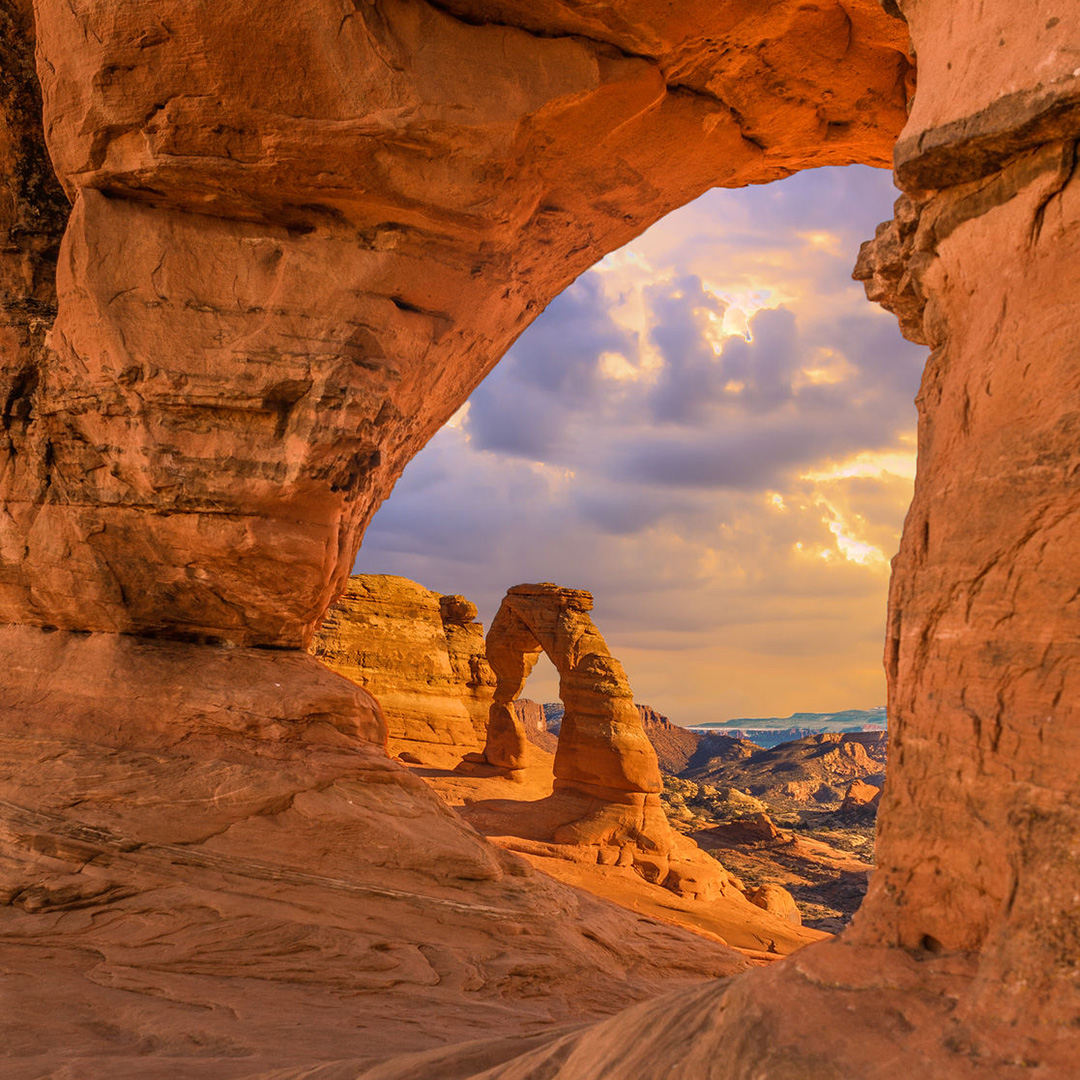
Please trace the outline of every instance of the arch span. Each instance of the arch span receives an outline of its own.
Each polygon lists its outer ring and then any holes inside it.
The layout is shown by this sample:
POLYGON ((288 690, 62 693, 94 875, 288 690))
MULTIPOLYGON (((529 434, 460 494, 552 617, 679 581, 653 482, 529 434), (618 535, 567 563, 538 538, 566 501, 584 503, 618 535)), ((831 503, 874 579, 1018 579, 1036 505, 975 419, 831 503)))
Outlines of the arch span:
MULTIPOLYGON (((45 635, 36 628, 116 632, 101 657, 123 652, 136 679, 162 651, 141 649, 147 635, 293 649, 303 644, 345 577, 364 525, 404 465, 550 298, 586 266, 707 186, 763 182, 799 168, 856 161, 885 164, 906 117, 909 29, 920 58, 920 88, 895 154, 896 176, 908 196, 862 262, 871 287, 932 350, 920 395, 919 477, 891 587, 887 648, 892 773, 881 813, 880 870, 851 932, 764 973, 667 1001, 543 1051, 545 1076, 592 1078, 613 1055, 642 1077, 661 1059, 666 1076, 895 1076, 915 1059, 928 1077, 1007 1075, 1029 1065, 1063 1078, 1076 1068, 1080 944, 1075 840, 1080 831, 1079 605, 1076 272, 1080 260, 1078 8, 1052 0, 885 0, 834 0, 687 4, 502 0, 265 1, 37 0, 33 7, 49 154, 73 206, 61 249, 51 337, 50 245, 62 214, 28 212, 47 203, 33 93, 0 100, 12 152, 4 157, 4 371, 0 610, 7 650, 6 720, 63 699, 131 739, 154 724, 143 708, 110 715, 100 657, 69 679, 69 657, 92 650, 81 637, 45 635), (844 1045, 827 1035, 844 1016, 844 1045)), ((240 659, 191 645, 214 672, 240 671, 240 659)), ((25 88, 27 48, 16 58, 6 38, 0 61, 25 88)), ((169 701, 189 720, 199 711, 177 675, 169 701)), ((256 700, 223 674, 210 698, 256 700)), ((3 8, 27 44, 29 4, 3 8)), ((527 1075, 527 1060, 490 1077, 527 1075)))

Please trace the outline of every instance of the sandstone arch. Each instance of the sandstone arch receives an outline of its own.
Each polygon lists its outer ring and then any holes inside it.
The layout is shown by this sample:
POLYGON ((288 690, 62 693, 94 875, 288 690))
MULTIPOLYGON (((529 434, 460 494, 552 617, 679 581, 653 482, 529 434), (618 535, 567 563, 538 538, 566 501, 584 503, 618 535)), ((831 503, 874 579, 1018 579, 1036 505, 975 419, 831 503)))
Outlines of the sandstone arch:
POLYGON ((541 651, 550 658, 560 677, 560 695, 566 708, 553 765, 555 791, 574 791, 601 804, 589 819, 562 826, 554 839, 587 844, 607 839, 612 830, 631 832, 651 848, 669 849, 673 840, 658 798, 662 784, 657 756, 644 731, 625 673, 589 615, 594 603, 590 592, 548 584, 515 586, 507 592, 488 632, 485 654, 497 680, 482 759, 511 773, 523 767, 530 748, 521 722, 511 705, 520 695, 541 651))
MULTIPOLYGON (((195 724, 209 700, 233 718, 270 715, 266 654, 217 652, 198 642, 275 646, 298 677, 290 707, 316 724, 333 694, 296 654, 344 578, 364 525, 402 467, 550 297, 599 256, 710 185, 761 182, 813 164, 886 163, 896 135, 895 176, 908 195, 861 265, 870 286, 933 351, 920 396, 920 460, 916 494, 891 586, 887 657, 892 723, 890 781, 881 812, 880 871, 853 929, 842 941, 735 983, 718 1019, 716 987, 655 1006, 652 1025, 617 1020, 559 1049, 558 1077, 583 1077, 615 1053, 638 1076, 664 1053, 672 1076, 791 1075, 794 1068, 886 1078, 905 1054, 936 1078, 1005 1072, 1028 1060, 1065 1077, 1076 1059, 1078 925, 1074 909, 1079 761, 1075 267, 1080 264, 1080 188, 1077 177, 1080 13, 1055 1, 898 0, 909 27, 867 0, 683 5, 472 0, 210 5, 104 0, 7 2, 0 60, 16 92, 4 97, 4 382, 0 616, 6 623, 5 723, 35 724, 43 705, 72 741, 95 724, 137 747, 159 719, 106 696, 106 689, 159 677, 169 656, 174 718, 195 724), (35 27, 48 151, 73 208, 68 221, 49 184, 28 59, 35 27), (834 1069, 813 1046, 847 1005, 861 1018, 834 1069), (920 56, 920 90, 906 120, 908 28, 920 56), (694 1016, 711 1037, 679 1042, 679 1024, 694 1016), (195 693, 175 671, 217 672, 195 693), (54 296, 50 260, 66 223, 54 296)), ((370 710, 355 726, 377 741, 379 726, 370 710)))

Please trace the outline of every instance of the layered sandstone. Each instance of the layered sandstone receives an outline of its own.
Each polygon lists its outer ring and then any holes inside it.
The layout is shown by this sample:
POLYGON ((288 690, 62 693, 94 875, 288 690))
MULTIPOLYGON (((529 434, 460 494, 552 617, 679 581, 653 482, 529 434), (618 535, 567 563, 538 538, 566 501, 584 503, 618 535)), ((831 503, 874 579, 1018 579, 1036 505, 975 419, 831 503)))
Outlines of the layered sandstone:
POLYGON ((387 723, 390 751, 413 761, 451 767, 466 753, 479 749, 485 732, 478 722, 481 708, 486 715, 494 681, 484 656, 483 626, 475 621, 476 607, 460 596, 441 596, 408 579, 389 575, 355 575, 350 578, 345 592, 327 615, 312 646, 312 653, 333 669, 369 691, 378 700, 387 723))
POLYGON ((511 587, 495 615, 487 640, 487 657, 496 681, 483 757, 487 763, 511 771, 522 768, 527 760, 527 740, 513 706, 542 651, 552 662, 560 679, 560 697, 564 706, 554 764, 555 786, 608 802, 620 801, 639 808, 660 807, 655 795, 662 787, 656 753, 646 736, 624 670, 611 653, 589 614, 594 602, 589 592, 546 583, 511 587))
MULTIPOLYGON (((518 1052, 536 1033, 594 1018, 667 989, 745 969, 746 959, 713 941, 648 920, 551 880, 467 827, 422 781, 386 757, 382 719, 371 695, 309 656, 97 634, 79 635, 0 627, 6 690, 0 720, 0 1073, 8 1080, 61 1075, 218 1080, 308 1073, 315 1067, 361 1071, 374 1061, 470 1038, 506 1040, 501 1057, 518 1052)), ((469 1060, 500 1060, 486 1051, 469 1060)))
MULTIPOLYGON (((625 941, 653 931, 635 919, 600 940, 568 929, 584 902, 561 892, 548 919, 499 920, 516 887, 493 872, 492 849, 448 820, 423 793, 399 801, 401 772, 330 722, 339 713, 375 733, 374 711, 326 685, 299 650, 346 579, 363 527, 406 463, 552 296, 599 257, 709 186, 762 182, 811 165, 886 161, 909 99, 908 32, 920 58, 920 88, 894 158, 904 196, 858 272, 932 353, 920 395, 920 471, 891 585, 888 642, 890 782, 882 803, 878 870, 863 912, 844 937, 744 978, 667 997, 532 1048, 499 1038, 382 1068, 378 1075, 584 1080, 619 1074, 644 1078, 833 1077, 1072 1075, 1077 1057, 1077 872, 1080 643, 1075 269, 1080 262, 1078 10, 1057 0, 904 0, 702 4, 493 0, 183 4, 170 0, 40 0, 3 5, 3 409, 0 618, 16 624, 3 677, 4 713, 17 737, 6 811, 35 876, 76 876, 39 895, 24 877, 2 913, 21 1019, 4 1046, 47 1057, 29 1069, 148 1075, 312 1075, 312 1044, 358 1076, 353 1049, 390 1055, 426 1025, 360 1008, 406 984, 424 986, 437 1042, 477 1033, 471 993, 479 980, 518 1034, 522 1003, 596 957, 580 989, 586 1003, 523 1006, 540 1027, 625 1002, 600 972, 625 941), (339 930, 265 932, 251 904, 277 922, 301 874, 300 921, 352 889, 359 836, 383 836, 384 814, 409 821, 377 855, 391 869, 417 858, 395 902, 425 917, 348 955, 371 909, 350 906, 333 917, 339 930), (314 781, 278 791, 274 776, 308 768, 313 751, 292 724, 350 742, 314 781), (442 937, 421 896, 462 901, 461 891, 490 900, 442 937), (469 886, 429 878, 443 848, 468 851, 469 886), (343 957, 336 991, 301 1009, 296 988, 320 982, 327 957, 343 957), (55 323, 50 269, 64 214, 44 164, 50 158, 72 205, 57 269, 55 323), (240 829, 219 808, 269 785, 274 796, 240 829), (539 973, 521 992, 510 939, 528 949, 539 973), (183 862, 193 842, 226 846, 225 861, 183 862), (36 31, 44 125, 27 67, 36 31), (102 766, 118 740, 129 754, 116 778, 102 766), (140 891, 132 859, 163 873, 140 891), (118 879, 94 892, 103 860, 118 879), (244 769, 210 775, 223 756, 244 769), (211 672, 207 688, 182 674, 211 672)), ((643 948, 627 966, 652 971, 643 948)))
MULTIPOLYGON (((710 186, 764 181, 805 166, 868 160, 883 164, 904 112, 905 33, 869 0, 731 8, 699 3, 674 14, 662 5, 579 14, 565 6, 428 4, 397 0, 346 9, 328 0, 215 3, 212 11, 145 0, 37 0, 35 14, 49 154, 72 206, 57 277, 59 312, 32 391, 23 392, 27 444, 42 468, 16 467, 0 526, 5 581, 0 618, 29 624, 304 647, 330 601, 344 588, 364 526, 403 468, 550 299, 597 259, 710 186)), ((50 253, 23 263, 48 273, 50 253)), ((30 97, 18 106, 37 120, 30 97)))

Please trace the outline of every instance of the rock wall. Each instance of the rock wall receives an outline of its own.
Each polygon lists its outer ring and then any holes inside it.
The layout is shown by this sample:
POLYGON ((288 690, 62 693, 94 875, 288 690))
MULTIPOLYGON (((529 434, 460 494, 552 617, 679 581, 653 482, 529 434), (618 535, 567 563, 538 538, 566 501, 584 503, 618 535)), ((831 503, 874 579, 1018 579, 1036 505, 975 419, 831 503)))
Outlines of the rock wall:
POLYGON ((368 690, 378 700, 387 724, 389 749, 407 760, 452 767, 468 752, 480 749, 495 680, 484 658, 483 626, 475 621, 476 607, 460 596, 441 596, 408 579, 389 575, 354 575, 348 579, 346 590, 325 619, 310 651, 328 666, 368 690), (485 723, 476 730, 480 709, 485 715, 485 723))
MULTIPOLYGON (((61 732, 42 760, 87 762, 66 809, 71 837, 97 827, 85 787, 100 770, 88 746, 119 726, 133 766, 101 799, 126 808, 115 832, 116 890, 89 900, 35 956, 26 985, 130 987, 131 968, 86 969, 100 939, 64 951, 64 927, 110 924, 110 904, 134 879, 123 846, 149 843, 163 716, 153 688, 162 680, 185 700, 163 697, 178 726, 200 730, 212 711, 234 723, 229 753, 276 745, 259 775, 299 766, 308 750, 264 697, 293 669, 330 600, 343 589, 363 527, 404 466, 549 299, 595 260, 709 186, 763 182, 812 165, 888 161, 911 91, 908 32, 920 59, 920 85, 895 153, 898 211, 862 259, 858 273, 932 352, 920 396, 920 471, 891 586, 886 664, 890 688, 890 781, 881 808, 880 870, 851 932, 761 973, 648 1005, 489 1069, 521 1046, 488 1052, 485 1079, 544 1076, 787 1077, 1007 1076, 1021 1066, 1068 1078, 1077 1060, 1077 872, 1080 651, 1076 302, 1080 209, 1075 150, 1080 128, 1080 12, 1059 0, 886 0, 710 4, 480 0, 181 4, 173 0, 41 0, 4 2, 2 31, 3 410, 0 620, 17 626, 3 680, 5 722, 61 732), (239 680, 206 696, 165 679, 154 637, 184 643, 192 671, 235 652, 254 664, 219 668, 239 680), (50 274, 64 208, 43 164, 49 156, 72 207, 57 265, 55 322, 50 274), (130 708, 113 698, 116 652, 142 699, 130 708), (124 635, 87 661, 81 651, 93 631, 124 635), (35 35, 44 124, 27 65, 35 35)), ((49 1031, 36 1044, 155 1048, 139 1034, 163 1031, 159 954, 138 986, 144 1024, 86 1023, 41 1007, 23 1025, 49 1031)), ((25 753, 10 768, 25 813, 38 814, 58 782, 25 753)), ((328 814, 338 824, 391 789, 378 769, 351 778, 328 814)), ((271 840, 304 848, 306 872, 339 866, 316 831, 288 817, 271 840)), ((197 942, 216 934, 221 915, 205 895, 191 907, 189 963, 175 985, 210 964, 197 942)), ((223 1046, 266 1010, 254 992, 219 1008, 234 1019, 199 1046, 223 1046)), ((296 683, 290 709, 317 719, 326 685, 314 676, 296 683)), ((280 972, 238 922, 239 969, 280 972)), ((185 815, 209 813, 224 790, 210 785, 185 798, 185 815)), ((45 923, 19 915, 8 936, 30 949, 45 923)), ((85 874, 68 840, 28 841, 32 860, 63 850, 85 874)), ((467 957, 434 977, 462 987, 476 977, 467 957)), ((401 841, 432 862, 439 848, 421 827, 401 841)), ((380 736, 370 712, 343 758, 380 736)), ((469 1075, 459 1053, 453 1072, 428 1059, 428 1075, 469 1075)), ((164 1053, 208 1055, 180 1038, 164 1053)), ((15 825, 12 842, 48 831, 15 825)), ((317 779, 300 805, 321 804, 317 779)), ((144 902, 169 909, 168 890, 144 902)))
POLYGON ((873 296, 898 312, 907 335, 932 349, 919 394, 919 470, 891 585, 885 662, 889 681, 890 777, 881 805, 878 871, 851 939, 868 944, 980 954, 976 987, 960 1009, 963 1024, 1026 1024, 1038 1013, 1043 1036, 1080 1015, 1080 911, 1061 900, 1080 872, 1074 840, 1080 831, 1080 581, 1080 346, 1075 331, 1080 241, 1080 52, 1080 9, 1043 0, 1023 7, 913 0, 902 4, 921 60, 920 91, 895 153, 897 180, 904 190, 894 219, 863 252, 858 271, 873 296))
POLYGON ((250 4, 226 0, 207 9, 147 0, 37 0, 34 10, 49 155, 72 206, 57 277, 58 309, 45 369, 21 409, 48 468, 11 478, 1 540, 7 555, 0 620, 30 624, 302 648, 348 576, 363 528, 404 467, 549 300, 597 259, 710 186, 764 181, 806 166, 861 160, 884 164, 903 115, 906 65, 903 31, 871 2, 772 5, 766 13, 699 3, 673 14, 662 5, 581 15, 568 6, 435 4, 395 0, 357 7, 334 0, 250 4), (794 42, 809 36, 818 43, 812 55, 794 42))

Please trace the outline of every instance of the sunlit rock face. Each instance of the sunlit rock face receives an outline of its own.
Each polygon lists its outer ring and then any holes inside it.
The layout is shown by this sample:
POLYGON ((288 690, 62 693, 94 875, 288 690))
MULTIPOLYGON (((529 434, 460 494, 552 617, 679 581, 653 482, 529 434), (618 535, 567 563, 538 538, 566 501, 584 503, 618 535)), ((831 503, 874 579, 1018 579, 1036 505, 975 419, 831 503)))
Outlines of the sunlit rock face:
POLYGON ((906 312, 909 335, 932 348, 919 396, 920 428, 918 478, 891 584, 885 661, 889 681, 890 775, 880 810, 879 868, 851 938, 869 944, 979 953, 975 990, 959 1009, 961 1024, 1030 1022, 1038 1014, 1042 1038, 1080 1017, 1080 911, 1063 897, 1078 881, 1080 721, 1080 345, 1075 331, 1080 240, 1080 188, 1076 148, 1080 130, 1080 14, 1074 5, 979 6, 918 0, 904 5, 920 57, 920 91, 896 150, 897 177, 905 191, 896 219, 863 252, 858 273, 886 306, 906 312))
MULTIPOLYGON (((31 815, 3 835, 29 909, 5 907, 6 941, 21 943, 22 1034, 39 1021, 47 1037, 4 1044, 29 1055, 78 1040, 104 1076, 137 1046, 140 1075, 177 1075, 176 1056, 199 1055, 199 1075, 235 1076, 244 1049, 303 1076, 291 1030, 264 1018, 302 1015, 280 986, 341 975, 338 1037, 318 1040, 337 1059, 406 1047, 419 1025, 444 1044, 477 1034, 468 995, 483 986, 493 1024, 538 1031, 725 968, 700 944, 598 911, 592 937, 568 928, 581 910, 564 889, 545 893, 543 922, 503 862, 378 755, 378 709, 306 670, 291 729, 271 694, 346 578, 364 525, 403 467, 550 298, 591 263, 706 187, 766 181, 815 164, 885 163, 906 116, 908 27, 871 2, 669 3, 295 2, 185 4, 162 0, 38 0, 33 9, 47 151, 72 206, 53 288, 52 264, 65 215, 40 142, 28 4, 5 4, 0 49, 3 409, 0 620, 27 625, 8 636, 4 681, 5 801, 31 815), (380 857, 402 894, 508 911, 517 950, 491 949, 491 918, 464 909, 469 934, 436 918, 371 940, 364 983, 349 982, 360 961, 319 967, 373 909, 348 901, 332 934, 311 921, 327 896, 378 886, 380 857), (157 872, 193 843, 207 848, 178 934, 160 934, 155 914, 180 910, 157 872), (424 987, 434 1028, 391 1008, 358 1022, 354 995, 376 988, 383 983, 424 987), (222 903, 240 857, 249 852, 268 934, 222 903), (230 917, 230 969, 260 983, 249 996, 215 982, 223 917, 230 917), (236 684, 185 695, 182 670, 234 672, 236 684), (109 936, 118 902, 147 922, 136 938, 109 936), (647 988, 630 976, 668 944, 671 962, 647 988), (356 843, 356 819, 373 836, 395 817, 394 850, 356 843), (325 725, 326 702, 357 712, 351 732, 325 725), (210 1003, 206 1038, 190 1041, 190 1013, 210 1003), (235 761, 239 793, 217 781, 223 751, 235 761), (137 686, 136 706, 119 705, 110 687, 137 686), (537 926, 560 939, 558 951, 534 947, 537 926), (124 631, 107 648, 84 631, 124 631), (166 1033, 167 1060, 142 1054, 166 1033), (57 1015, 57 988, 78 1007, 57 1015), (463 853, 433 876, 444 850, 463 853), (208 826, 189 837, 180 818, 208 826)), ((880 871, 850 932, 765 971, 649 1004, 534 1048, 505 1043, 405 1065, 394 1075, 711 1078, 1012 1076, 1021 1067, 1072 1077, 1077 1056, 1078 647, 1078 364, 1075 313, 1080 217, 1075 145, 1080 129, 1080 10, 1059 0, 900 0, 920 62, 920 88, 897 148, 898 216, 861 259, 859 274, 932 352, 921 393, 919 478, 892 584, 886 662, 890 688, 890 778, 881 809, 880 871)), ((331 1027, 324 995, 309 1012, 331 1027)))
POLYGON ((138 0, 40 0, 35 9, 48 150, 73 207, 58 271, 59 315, 24 411, 39 468, 11 481, 0 539, 6 557, 0 619, 68 628, 195 636, 237 643, 302 647, 349 573, 363 528, 406 462, 448 417, 549 299, 599 258, 707 187, 765 181, 811 165, 885 161, 905 108, 906 33, 872 2, 756 5, 615 5, 584 17, 570 4, 447 7, 392 0, 374 6, 323 0, 255 5, 227 0, 208 9, 138 0))
POLYGON ((556 787, 573 787, 585 793, 603 796, 619 793, 654 794, 663 789, 656 752, 648 740, 625 673, 590 616, 594 598, 586 591, 547 583, 511 587, 496 614, 486 641, 487 657, 496 680, 485 754, 488 763, 509 769, 520 768, 528 749, 524 728, 510 704, 519 697, 541 652, 546 653, 560 676, 560 696, 565 706, 554 765, 556 787))
MULTIPOLYGON (((647 738, 626 674, 591 618, 593 598, 588 591, 546 583, 517 585, 508 591, 493 620, 486 642, 486 655, 496 681, 483 754, 475 759, 513 775, 523 769, 534 752, 515 705, 541 652, 548 656, 559 675, 560 695, 565 707, 553 763, 554 791, 547 813, 552 820, 551 837, 556 843, 609 849, 613 856, 640 866, 648 878, 663 882, 676 870, 669 864, 677 842, 658 798, 662 783, 656 751, 647 738)), ((717 865, 715 875, 719 882, 722 869, 717 865)))
POLYGON ((494 678, 485 659, 483 625, 475 621, 476 607, 461 596, 441 596, 408 579, 389 575, 354 575, 320 627, 311 651, 328 666, 376 695, 387 723, 389 751, 413 761, 442 766, 455 766, 466 753, 477 751, 484 740, 488 707, 493 696, 494 678))

